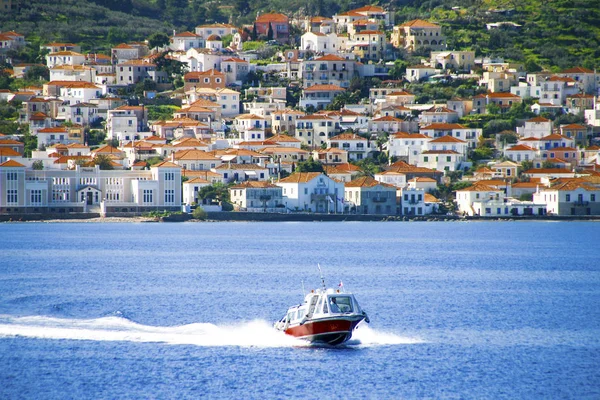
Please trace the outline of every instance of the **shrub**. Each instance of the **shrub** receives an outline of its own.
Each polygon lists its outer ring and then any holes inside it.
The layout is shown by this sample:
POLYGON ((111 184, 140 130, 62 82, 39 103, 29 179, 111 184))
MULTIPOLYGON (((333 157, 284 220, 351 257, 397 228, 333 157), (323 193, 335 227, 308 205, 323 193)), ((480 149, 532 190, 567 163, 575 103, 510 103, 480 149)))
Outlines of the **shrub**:
POLYGON ((193 218, 199 220, 205 220, 207 217, 207 213, 202 207, 198 206, 194 209, 194 210, 192 214, 193 218))

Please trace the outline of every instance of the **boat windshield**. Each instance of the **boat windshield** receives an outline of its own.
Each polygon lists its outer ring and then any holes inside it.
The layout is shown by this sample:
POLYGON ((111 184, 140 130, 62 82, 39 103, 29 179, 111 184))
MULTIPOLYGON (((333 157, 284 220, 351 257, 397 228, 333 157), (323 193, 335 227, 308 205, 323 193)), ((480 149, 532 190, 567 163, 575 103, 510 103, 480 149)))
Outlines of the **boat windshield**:
POLYGON ((332 313, 344 313, 353 312, 353 305, 352 298, 348 296, 329 296, 329 302, 330 308, 332 313))

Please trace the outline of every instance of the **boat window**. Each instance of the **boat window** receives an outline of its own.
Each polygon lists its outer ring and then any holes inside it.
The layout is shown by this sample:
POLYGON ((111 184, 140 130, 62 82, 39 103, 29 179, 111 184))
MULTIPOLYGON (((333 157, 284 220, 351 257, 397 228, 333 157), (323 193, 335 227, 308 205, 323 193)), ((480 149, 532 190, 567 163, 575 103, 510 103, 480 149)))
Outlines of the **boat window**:
POLYGON ((310 307, 307 316, 308 318, 312 318, 318 298, 317 296, 313 296, 310 301, 310 307))
POLYGON ((299 309, 297 313, 296 319, 302 319, 304 317, 305 313, 305 309, 299 309))
POLYGON ((288 311, 287 318, 286 316, 287 321, 290 321, 294 319, 295 312, 293 311, 289 312, 288 311))
POLYGON ((332 312, 336 312, 345 313, 353 311, 352 301, 351 297, 347 296, 331 296, 329 299, 332 312))

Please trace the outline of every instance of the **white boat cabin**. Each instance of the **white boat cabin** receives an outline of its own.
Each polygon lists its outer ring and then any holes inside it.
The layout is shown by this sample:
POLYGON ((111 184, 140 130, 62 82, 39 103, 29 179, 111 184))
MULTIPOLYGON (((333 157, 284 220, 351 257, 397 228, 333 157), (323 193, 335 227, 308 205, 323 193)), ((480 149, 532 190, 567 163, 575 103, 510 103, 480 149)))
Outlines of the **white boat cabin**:
POLYGON ((336 315, 353 314, 361 314, 362 312, 353 294, 340 292, 339 290, 329 289, 325 291, 319 289, 306 295, 304 303, 300 305, 289 308, 287 314, 282 320, 291 324, 302 323, 307 320, 325 318, 336 315))

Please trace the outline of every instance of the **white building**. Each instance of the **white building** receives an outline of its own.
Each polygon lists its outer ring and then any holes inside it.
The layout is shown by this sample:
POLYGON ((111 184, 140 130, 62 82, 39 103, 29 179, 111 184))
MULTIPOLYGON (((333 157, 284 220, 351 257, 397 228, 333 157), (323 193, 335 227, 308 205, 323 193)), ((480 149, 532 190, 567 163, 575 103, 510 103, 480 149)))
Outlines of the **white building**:
POLYGON ((50 69, 56 66, 61 65, 71 65, 71 66, 84 64, 85 60, 85 55, 72 51, 61 51, 46 55, 46 64, 50 69))
POLYGON ((188 31, 175 34, 170 38, 171 43, 170 46, 171 50, 178 51, 182 51, 186 52, 193 48, 200 48, 205 46, 205 40, 198 35, 191 32, 188 31))
POLYGON ((568 216, 583 215, 600 215, 600 189, 586 182, 571 179, 565 181, 544 189, 538 190, 533 196, 534 203, 541 203, 546 205, 548 214, 568 216))
POLYGON ((265 130, 267 127, 267 119, 257 115, 251 114, 242 114, 234 119, 234 128, 238 133, 240 141, 261 141, 265 139, 265 130))
POLYGON ((295 138, 301 141, 306 145, 313 148, 318 147, 327 142, 334 134, 336 130, 336 124, 334 119, 322 114, 314 114, 310 115, 301 116, 296 119, 295 138))
POLYGON ((454 150, 428 150, 421 153, 417 166, 433 169, 439 171, 455 171, 461 169, 461 165, 465 159, 464 155, 454 150))
POLYGON ((355 134, 344 133, 333 137, 327 140, 327 147, 338 148, 347 151, 349 160, 358 161, 367 158, 376 148, 369 140, 355 134))
POLYGON ((427 144, 432 138, 424 134, 418 133, 396 132, 398 133, 393 134, 388 137, 387 149, 390 157, 396 157, 404 159, 410 164, 415 164, 418 160, 420 154, 428 149, 427 144))
POLYGON ((277 182, 276 185, 282 187, 283 201, 287 209, 294 211, 310 211, 318 213, 341 213, 344 208, 344 184, 336 181, 321 173, 315 172, 310 172, 306 173, 295 173, 277 182))
POLYGON ((550 135, 552 132, 552 121, 548 119, 541 117, 536 117, 525 121, 524 127, 517 127, 516 132, 524 138, 541 138, 550 135))
POLYGON ((282 189, 281 187, 268 182, 254 181, 247 181, 229 188, 230 198, 235 207, 240 211, 257 212, 284 212, 282 189))
POLYGON ((97 212, 102 214, 121 213, 138 213, 155 210, 181 210, 181 168, 167 161, 156 165, 149 170, 100 170, 98 166, 92 167, 75 166, 74 170, 29 170, 23 165, 11 160, 0 164, 0 212, 11 213, 42 213, 97 212))

